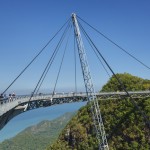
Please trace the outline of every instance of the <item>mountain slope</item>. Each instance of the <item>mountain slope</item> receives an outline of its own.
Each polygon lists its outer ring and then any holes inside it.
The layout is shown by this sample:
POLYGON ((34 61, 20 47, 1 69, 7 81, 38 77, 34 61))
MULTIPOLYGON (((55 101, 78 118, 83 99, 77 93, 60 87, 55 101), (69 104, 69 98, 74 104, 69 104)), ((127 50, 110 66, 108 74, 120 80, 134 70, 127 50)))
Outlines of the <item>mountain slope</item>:
POLYGON ((61 131, 65 126, 71 118, 75 113, 67 113, 62 116, 54 120, 50 121, 43 121, 38 124, 27 128, 23 131, 17 135, 15 137, 8 140, 6 140, 0 144, 0 150, 41 150, 45 149, 47 145, 52 143, 55 139, 56 140, 61 131))
MULTIPOLYGON (((125 98, 127 99, 121 100, 99 100, 99 104, 104 124, 110 150, 149 150, 150 148, 150 131, 148 127, 143 120, 143 118, 139 112, 135 108, 132 104, 129 99, 125 98)), ((98 148, 98 144, 94 130, 92 118, 90 111, 90 106, 88 105, 79 110, 76 116, 75 115, 65 128, 60 135, 57 141, 47 148, 47 150, 73 150, 71 149, 78 150, 97 150, 98 148)), ((136 102, 147 115, 150 121, 150 98, 145 98, 143 99, 136 99, 136 102)), ((137 87, 136 83, 132 83, 134 84, 134 86, 130 84, 129 87, 133 86, 137 87)), ((133 75, 133 78, 131 78, 131 81, 135 79, 133 75)), ((107 87, 109 83, 109 82, 104 86, 107 87)), ((146 80, 145 82, 143 78, 144 83, 148 81, 146 80)), ((125 85, 128 87, 128 84, 125 85)), ((142 83, 141 86, 143 86, 142 83)))

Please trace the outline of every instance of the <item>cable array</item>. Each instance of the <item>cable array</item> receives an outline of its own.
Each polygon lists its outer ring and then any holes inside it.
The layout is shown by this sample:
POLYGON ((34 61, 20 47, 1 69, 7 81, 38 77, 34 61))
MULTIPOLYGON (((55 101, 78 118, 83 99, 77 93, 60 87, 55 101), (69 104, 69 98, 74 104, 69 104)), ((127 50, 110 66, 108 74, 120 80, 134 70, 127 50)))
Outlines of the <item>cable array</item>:
MULTIPOLYGON (((124 52, 129 56, 145 67, 150 70, 150 67, 131 54, 126 50, 113 41, 101 32, 95 28, 78 16, 77 15, 77 19, 75 14, 72 15, 72 22, 71 24, 71 18, 68 19, 54 35, 46 44, 29 63, 19 74, 9 85, 3 92, 2 94, 6 93, 6 92, 17 80, 30 66, 41 54, 48 46, 57 35, 64 29, 64 30, 59 40, 42 73, 29 99, 27 109, 30 109, 30 102, 33 96, 38 94, 39 91, 51 67, 54 62, 62 44, 68 33, 68 36, 63 53, 62 57, 60 61, 60 65, 58 71, 52 94, 52 98, 53 97, 55 92, 58 81, 64 60, 69 41, 73 22, 74 30, 74 36, 73 34, 74 40, 73 46, 74 52, 74 73, 75 81, 74 79, 75 88, 75 92, 77 92, 77 58, 76 53, 78 52, 84 82, 87 95, 88 102, 90 103, 91 107, 91 111, 96 131, 96 135, 99 142, 99 149, 102 150, 109 150, 107 139, 101 114, 97 98, 96 97, 93 82, 92 84, 92 79, 88 64, 87 58, 83 42, 81 36, 80 29, 91 47, 91 48, 98 59, 103 68, 109 77, 111 77, 108 71, 109 70, 116 79, 117 81, 125 92, 127 97, 129 97, 130 100, 133 105, 139 112, 148 126, 149 130, 150 128, 150 122, 148 117, 145 113, 132 98, 122 82, 117 76, 110 65, 109 64, 95 44, 91 38, 83 27, 80 21, 84 22, 87 25, 108 41, 117 47, 124 52)), ((10 118, 7 118, 6 120, 6 121, 10 118)), ((12 110, 13 114, 14 110, 12 110)))
POLYGON ((150 122, 148 117, 142 109, 141 111, 141 109, 130 95, 126 89, 124 85, 121 81, 116 75, 115 73, 106 60, 101 53, 92 40, 84 29, 80 23, 80 28, 81 28, 84 34, 88 39, 89 41, 93 46, 97 52, 98 54, 102 59, 112 73, 116 79, 119 84, 121 85, 122 89, 126 92, 126 96, 130 98, 130 100, 133 105, 140 113, 143 117, 145 121, 148 126, 149 130, 150 128, 150 122))
POLYGON ((90 27, 99 34, 103 37, 108 41, 117 47, 124 52, 129 56, 135 60, 143 66, 150 70, 150 67, 136 57, 123 48, 115 42, 109 38, 101 32, 88 23, 80 17, 78 15, 77 17, 90 27))
POLYGON ((6 93, 6 92, 16 81, 27 69, 37 58, 45 49, 52 41, 64 27, 71 19, 69 18, 62 26, 55 34, 46 44, 38 53, 29 63, 19 74, 9 85, 2 93, 2 94, 6 93))

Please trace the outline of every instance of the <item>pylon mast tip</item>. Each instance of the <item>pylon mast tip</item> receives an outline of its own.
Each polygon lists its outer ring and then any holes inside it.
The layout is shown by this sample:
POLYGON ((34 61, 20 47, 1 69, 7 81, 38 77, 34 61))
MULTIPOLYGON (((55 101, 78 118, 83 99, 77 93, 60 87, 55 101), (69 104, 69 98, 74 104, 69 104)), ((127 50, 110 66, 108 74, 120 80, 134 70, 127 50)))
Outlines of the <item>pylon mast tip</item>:
POLYGON ((77 15, 74 13, 72 13, 71 16, 74 17, 77 15))

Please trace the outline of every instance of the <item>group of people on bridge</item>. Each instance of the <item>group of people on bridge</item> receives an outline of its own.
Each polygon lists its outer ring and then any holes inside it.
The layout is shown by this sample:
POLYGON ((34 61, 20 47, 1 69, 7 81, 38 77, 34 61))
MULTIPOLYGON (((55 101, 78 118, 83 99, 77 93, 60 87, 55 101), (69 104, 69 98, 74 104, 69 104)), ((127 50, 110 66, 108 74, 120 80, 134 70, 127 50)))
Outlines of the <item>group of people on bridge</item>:
POLYGON ((13 93, 8 95, 8 96, 5 94, 0 94, 0 103, 3 104, 4 103, 13 101, 13 100, 16 96, 16 95, 13 91, 13 93))

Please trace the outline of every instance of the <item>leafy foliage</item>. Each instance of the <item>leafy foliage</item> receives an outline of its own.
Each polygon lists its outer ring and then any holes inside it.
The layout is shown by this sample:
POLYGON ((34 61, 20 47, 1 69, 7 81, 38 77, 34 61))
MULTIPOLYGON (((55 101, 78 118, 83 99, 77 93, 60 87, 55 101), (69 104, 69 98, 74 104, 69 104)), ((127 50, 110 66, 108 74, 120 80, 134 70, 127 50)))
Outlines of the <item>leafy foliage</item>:
POLYGON ((50 150, 48 149, 55 150, 59 150, 57 149, 66 150, 72 150, 72 148, 77 149, 89 149, 93 150, 93 146, 94 144, 96 149, 98 148, 96 143, 97 143, 96 139, 95 138, 91 138, 95 135, 93 128, 93 123, 91 117, 92 119, 90 112, 90 107, 88 106, 86 107, 84 107, 79 110, 77 115, 72 119, 62 132, 60 136, 59 137, 58 141, 56 142, 51 146, 46 149, 50 150))
MULTIPOLYGON (((150 139, 149 130, 147 126, 144 122, 143 119, 137 110, 132 106, 131 102, 127 99, 128 100, 115 100, 99 101, 100 107, 102 114, 103 119, 106 133, 107 133, 107 137, 110 149, 115 150, 119 149, 124 150, 128 149, 131 150, 149 150, 150 148, 150 139)), ((96 139, 96 137, 93 126, 92 118, 90 112, 90 106, 86 106, 81 109, 80 109, 78 113, 69 123, 63 131, 59 137, 59 138, 53 145, 46 149, 57 150, 59 149, 64 150, 73 150, 71 149, 78 150, 86 149, 89 150, 97 150, 98 148, 98 143, 96 139)), ((136 101, 138 102, 138 103, 141 107, 146 113, 150 118, 150 107, 148 107, 150 103, 150 99, 141 99, 136 101)))
POLYGON ((42 150, 44 149, 50 144, 58 138, 58 136, 70 119, 74 114, 75 113, 67 113, 62 116, 54 120, 50 121, 43 121, 36 125, 31 127, 29 127, 23 131, 13 138, 6 140, 0 144, 0 150, 42 150))
MULTIPOLYGON (((127 90, 130 91, 148 90, 150 90, 150 80, 145 79, 147 80, 134 76, 133 76, 127 73, 123 73, 125 74, 116 74, 116 75, 124 85, 127 90)), ((114 76, 112 76, 109 80, 106 85, 104 85, 101 91, 103 92, 107 91, 105 92, 119 91, 123 91, 123 90, 121 86, 118 82, 114 76)))
MULTIPOLYGON (((125 98, 127 99, 121 100, 118 99, 114 100, 99 100, 99 106, 101 111, 102 117, 104 124, 108 142, 110 150, 150 150, 150 132, 148 127, 143 118, 139 112, 132 104, 129 99, 125 98)), ((60 150, 58 149, 65 150, 98 150, 98 141, 96 140, 96 136, 93 123, 89 104, 79 110, 77 114, 68 124, 62 132, 59 137, 57 141, 55 141, 52 145, 47 148, 47 150, 60 150)), ((149 86, 149 80, 146 80, 126 74, 118 74, 119 78, 122 78, 125 85, 128 90, 140 90, 144 89, 146 82, 149 86), (125 79, 127 75, 127 80, 125 79)), ((137 99, 135 100, 138 105, 146 113, 150 121, 150 98, 145 98, 143 99, 137 99)), ((102 91, 112 91, 115 87, 115 91, 121 90, 119 86, 114 84, 114 77, 112 77, 108 83, 103 87, 102 91)))

